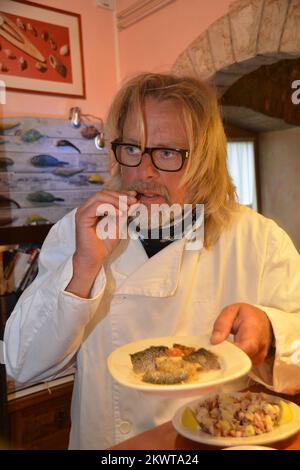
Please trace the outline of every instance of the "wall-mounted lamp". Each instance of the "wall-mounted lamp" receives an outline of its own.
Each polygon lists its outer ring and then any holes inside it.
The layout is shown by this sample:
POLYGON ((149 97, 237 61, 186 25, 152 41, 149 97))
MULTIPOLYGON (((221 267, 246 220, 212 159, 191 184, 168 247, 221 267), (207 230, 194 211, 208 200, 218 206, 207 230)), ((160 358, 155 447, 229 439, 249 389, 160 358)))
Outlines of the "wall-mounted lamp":
POLYGON ((102 150, 105 146, 104 125, 102 118, 100 118, 91 114, 82 114, 80 107, 71 107, 69 114, 69 120, 71 124, 74 128, 79 128, 82 124, 84 127, 81 132, 82 136, 88 139, 94 138, 95 145, 98 150, 102 150), (96 119, 96 120, 100 121, 100 129, 99 129, 93 125, 86 124, 85 120, 89 122, 90 118, 96 119))
POLYGON ((79 128, 81 124, 81 111, 79 107, 72 107, 70 110, 69 115, 69 119, 73 128, 79 128))

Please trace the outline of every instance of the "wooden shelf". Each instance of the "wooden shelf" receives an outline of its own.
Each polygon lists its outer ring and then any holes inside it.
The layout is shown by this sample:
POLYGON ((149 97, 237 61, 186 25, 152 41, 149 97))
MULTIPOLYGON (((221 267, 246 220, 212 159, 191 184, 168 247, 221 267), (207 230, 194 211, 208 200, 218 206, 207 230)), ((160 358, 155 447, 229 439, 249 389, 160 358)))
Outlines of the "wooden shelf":
POLYGON ((54 224, 45 224, 43 225, 37 225, 14 227, 6 227, 0 228, 0 245, 20 244, 29 243, 42 243, 51 228, 54 224))

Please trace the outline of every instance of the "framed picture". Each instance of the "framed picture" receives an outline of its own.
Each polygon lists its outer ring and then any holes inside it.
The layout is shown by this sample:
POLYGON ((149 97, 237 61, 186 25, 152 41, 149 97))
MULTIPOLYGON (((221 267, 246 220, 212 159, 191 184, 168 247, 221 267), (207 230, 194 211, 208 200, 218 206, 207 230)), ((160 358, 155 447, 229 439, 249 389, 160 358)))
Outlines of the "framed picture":
POLYGON ((7 90, 68 96, 85 98, 85 87, 82 45, 81 22, 80 15, 51 7, 39 5, 25 0, 1 0, 0 5, 0 78, 4 83, 7 90))

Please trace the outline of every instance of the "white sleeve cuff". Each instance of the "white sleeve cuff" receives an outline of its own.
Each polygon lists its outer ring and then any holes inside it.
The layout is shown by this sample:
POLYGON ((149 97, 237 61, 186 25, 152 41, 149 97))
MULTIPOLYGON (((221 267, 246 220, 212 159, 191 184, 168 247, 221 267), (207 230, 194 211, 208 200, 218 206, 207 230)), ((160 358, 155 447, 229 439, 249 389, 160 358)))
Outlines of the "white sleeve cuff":
POLYGON ((266 313, 272 325, 275 338, 275 344, 276 350, 273 367, 266 361, 259 367, 253 370, 251 374, 253 378, 263 384, 277 392, 294 394, 300 392, 300 315, 296 313, 292 313, 284 312, 275 308, 255 305, 266 313))
POLYGON ((106 282, 106 278, 105 271, 103 265, 97 276, 92 287, 90 297, 88 298, 83 298, 76 295, 70 292, 65 291, 66 287, 70 282, 72 278, 73 274, 73 261, 71 256, 65 264, 65 265, 60 277, 61 287, 62 285, 63 295, 64 295, 83 300, 88 301, 92 301, 98 299, 103 293, 105 288, 106 282))
POLYGON ((106 277, 104 268, 103 265, 95 280, 93 286, 91 290, 91 298, 97 298, 101 295, 102 295, 106 285, 106 277))

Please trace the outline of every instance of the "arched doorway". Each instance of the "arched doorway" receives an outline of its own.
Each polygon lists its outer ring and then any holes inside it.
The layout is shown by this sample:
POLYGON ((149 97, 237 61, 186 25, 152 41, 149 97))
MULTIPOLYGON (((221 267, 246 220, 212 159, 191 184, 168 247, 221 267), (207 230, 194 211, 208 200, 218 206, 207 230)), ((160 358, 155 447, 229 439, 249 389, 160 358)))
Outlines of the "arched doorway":
POLYGON ((299 213, 300 193, 299 179, 300 161, 299 155, 300 139, 300 103, 297 107, 292 101, 293 89, 292 84, 300 78, 300 0, 238 0, 231 5, 227 14, 219 19, 200 35, 180 54, 172 68, 173 73, 180 75, 191 75, 208 80, 216 85, 218 90, 226 122, 257 133, 260 150, 259 155, 259 163, 262 199, 261 209, 262 213, 274 219, 290 234, 298 249, 300 249, 300 219, 294 216, 299 213))
POLYGON ((238 0, 231 5, 228 13, 219 19, 200 35, 180 54, 172 68, 173 73, 180 75, 188 74, 212 81, 217 87, 221 95, 236 81, 242 76, 251 72, 262 65, 270 64, 280 60, 300 57, 300 0, 238 0))

